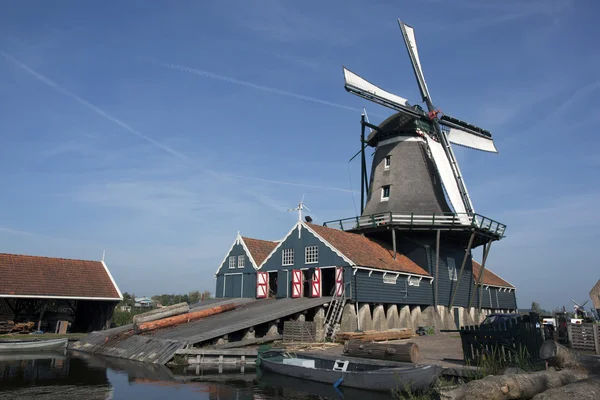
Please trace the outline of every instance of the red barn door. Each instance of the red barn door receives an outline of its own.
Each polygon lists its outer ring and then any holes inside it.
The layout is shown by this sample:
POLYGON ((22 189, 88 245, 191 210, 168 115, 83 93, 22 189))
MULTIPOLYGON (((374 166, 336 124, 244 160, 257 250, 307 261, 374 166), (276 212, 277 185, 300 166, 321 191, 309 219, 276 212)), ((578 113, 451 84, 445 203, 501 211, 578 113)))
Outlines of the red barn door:
POLYGON ((267 298, 268 292, 268 273, 266 272, 257 272, 257 287, 256 298, 260 299, 263 298, 267 298))
POLYGON ((302 297, 302 286, 303 282, 302 271, 300 270, 292 270, 292 298, 297 298, 302 297))
POLYGON ((342 296, 344 291, 344 275, 343 277, 344 268, 342 267, 336 267, 335 274, 335 295, 338 296, 342 296))
POLYGON ((311 297, 321 297, 321 269, 319 268, 315 268, 312 278, 311 283, 311 297))

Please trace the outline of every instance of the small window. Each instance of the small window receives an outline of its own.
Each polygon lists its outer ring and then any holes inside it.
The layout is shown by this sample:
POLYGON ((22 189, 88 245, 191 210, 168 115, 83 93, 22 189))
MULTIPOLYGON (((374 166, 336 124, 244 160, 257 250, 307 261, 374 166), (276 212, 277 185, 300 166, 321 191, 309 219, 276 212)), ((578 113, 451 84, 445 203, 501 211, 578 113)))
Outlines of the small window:
POLYGON ((318 245, 315 245, 311 246, 306 246, 305 249, 305 263, 307 264, 311 264, 318 263, 318 245))
POLYGON ((409 277, 408 282, 409 286, 416 286, 416 287, 420 286, 420 284, 421 278, 417 277, 409 277))
POLYGON ((391 162, 391 156, 389 155, 388 154, 385 158, 384 169, 387 170, 390 168, 391 162))
POLYGON ((390 196, 390 185, 385 185, 387 186, 383 186, 382 189, 381 201, 388 201, 388 200, 390 196))
POLYGON ((449 257, 450 258, 447 258, 448 271, 449 275, 449 280, 452 281, 456 281, 458 280, 457 276, 457 272, 454 259, 449 257))
POLYGON ((238 256, 238 268, 243 268, 245 265, 245 255, 242 255, 238 256))
POLYGON ((396 284, 398 275, 394 274, 387 274, 387 273, 383 275, 383 283, 388 284, 396 284))
POLYGON ((283 249, 282 254, 282 264, 283 266, 287 266, 294 265, 294 249, 283 249))
POLYGON ((229 268, 235 268, 236 266, 236 256, 230 256, 229 259, 229 268))

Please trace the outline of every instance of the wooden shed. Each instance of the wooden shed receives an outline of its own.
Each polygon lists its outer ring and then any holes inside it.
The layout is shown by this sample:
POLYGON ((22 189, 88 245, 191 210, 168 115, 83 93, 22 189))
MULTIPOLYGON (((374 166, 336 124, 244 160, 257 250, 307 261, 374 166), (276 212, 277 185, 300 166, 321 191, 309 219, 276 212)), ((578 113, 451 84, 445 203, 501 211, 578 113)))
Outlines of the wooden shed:
POLYGON ((55 332, 59 321, 66 321, 70 332, 87 332, 108 328, 116 304, 122 300, 122 295, 107 266, 103 261, 80 260, 0 253, 0 324, 6 328, 13 323, 33 322, 35 330, 41 330, 45 332, 55 332))

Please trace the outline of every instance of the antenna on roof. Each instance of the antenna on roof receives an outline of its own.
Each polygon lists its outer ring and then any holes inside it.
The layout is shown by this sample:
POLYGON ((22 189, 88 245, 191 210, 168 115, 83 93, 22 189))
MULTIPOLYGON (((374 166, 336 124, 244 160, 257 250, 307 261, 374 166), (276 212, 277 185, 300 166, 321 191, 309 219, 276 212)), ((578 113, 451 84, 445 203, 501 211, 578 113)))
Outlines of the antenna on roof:
POLYGON ((105 258, 105 250, 103 250, 102 259, 101 261, 104 262, 105 258))
POLYGON ((304 198, 304 194, 303 193, 302 199, 296 208, 289 209, 286 211, 290 212, 294 211, 298 211, 298 220, 301 221, 302 221, 302 210, 305 209, 309 211, 311 211, 303 202, 304 198))

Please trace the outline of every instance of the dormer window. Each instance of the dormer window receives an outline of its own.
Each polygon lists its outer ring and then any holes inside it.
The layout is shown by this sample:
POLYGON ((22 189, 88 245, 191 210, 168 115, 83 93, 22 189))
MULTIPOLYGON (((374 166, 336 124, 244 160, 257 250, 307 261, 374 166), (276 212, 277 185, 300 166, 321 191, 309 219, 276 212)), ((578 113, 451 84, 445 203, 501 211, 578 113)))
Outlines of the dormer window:
POLYGON ((388 154, 385 158, 384 164, 384 168, 385 170, 389 170, 391 163, 391 156, 389 155, 388 154))
POLYGON ((381 200, 382 201, 388 201, 390 196, 390 185, 386 185, 382 187, 381 200))

